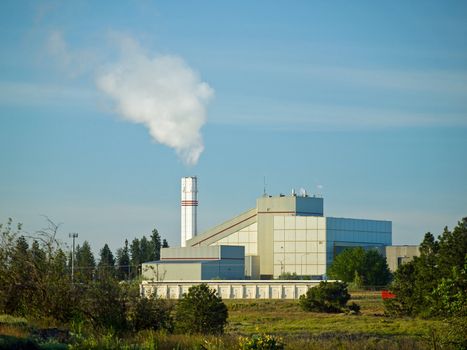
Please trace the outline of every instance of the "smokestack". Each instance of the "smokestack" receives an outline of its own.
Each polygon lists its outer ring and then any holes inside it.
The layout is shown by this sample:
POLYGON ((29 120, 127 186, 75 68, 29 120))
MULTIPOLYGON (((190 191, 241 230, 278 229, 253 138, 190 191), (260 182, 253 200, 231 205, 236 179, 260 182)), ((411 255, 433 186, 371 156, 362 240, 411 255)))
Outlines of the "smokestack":
POLYGON ((186 247, 186 241, 192 238, 197 235, 197 208, 198 204, 197 195, 197 177, 193 176, 194 177, 183 177, 181 180, 181 247, 186 247))

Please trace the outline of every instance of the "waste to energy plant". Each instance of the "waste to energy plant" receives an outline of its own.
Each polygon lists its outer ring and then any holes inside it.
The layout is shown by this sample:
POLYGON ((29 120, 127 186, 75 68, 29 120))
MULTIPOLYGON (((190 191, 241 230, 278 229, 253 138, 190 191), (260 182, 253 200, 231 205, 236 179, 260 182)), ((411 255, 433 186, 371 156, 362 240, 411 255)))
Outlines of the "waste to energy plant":
POLYGON ((198 284, 202 281, 215 284, 218 291, 225 298, 298 298, 298 292, 311 286, 326 278, 326 271, 337 254, 349 247, 362 247, 366 249, 377 249, 385 256, 389 253, 395 269, 401 263, 409 260, 418 254, 418 247, 405 248, 392 247, 392 221, 380 220, 328 217, 324 215, 324 200, 321 196, 309 195, 302 188, 298 193, 294 190, 288 195, 273 196, 265 194, 256 200, 256 206, 198 235, 197 229, 198 185, 197 177, 182 177, 181 182, 181 248, 161 248, 161 260, 144 263, 142 268, 143 278, 142 288, 144 292, 154 291, 162 297, 179 298, 191 285, 198 284), (306 278, 310 281, 271 281, 286 274, 295 274, 306 278))

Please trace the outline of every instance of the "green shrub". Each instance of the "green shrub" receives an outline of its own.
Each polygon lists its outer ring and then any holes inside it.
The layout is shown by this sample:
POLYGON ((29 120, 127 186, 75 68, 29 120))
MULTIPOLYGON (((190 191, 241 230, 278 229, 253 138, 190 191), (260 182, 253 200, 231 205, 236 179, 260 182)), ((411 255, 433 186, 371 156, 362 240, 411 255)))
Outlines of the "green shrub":
POLYGON ((173 307, 169 301, 158 298, 154 296, 148 297, 150 298, 139 297, 136 301, 132 311, 132 326, 135 331, 146 330, 157 330, 164 329, 170 332, 173 331, 173 320, 171 316, 171 312, 173 307))
POLYGON ((299 303, 303 310, 308 311, 320 312, 335 313, 343 312, 350 297, 347 288, 347 284, 343 282, 329 282, 323 281, 317 286, 309 289, 306 294, 300 296, 299 303))
POLYGON ((223 333, 228 317, 228 311, 226 306, 220 297, 216 295, 216 291, 212 290, 205 284, 202 284, 191 287, 188 292, 184 294, 182 299, 178 303, 176 307, 175 318, 175 325, 177 330, 184 333, 217 334, 223 333))
POLYGON ((250 337, 239 337, 239 350, 280 350, 284 349, 284 345, 281 338, 266 334, 257 334, 250 337))
POLYGON ((294 273, 287 272, 283 272, 279 277, 278 279, 281 280, 298 280, 302 279, 302 276, 297 275, 294 271, 294 273))
POLYGON ((17 337, 10 336, 0 335, 0 350, 7 350, 12 349, 23 350, 40 350, 40 348, 38 344, 34 341, 30 339, 17 338, 17 337))
POLYGON ((6 314, 2 314, 1 316, 0 314, 0 325, 4 324, 7 325, 12 325, 22 327, 27 326, 28 322, 27 319, 26 319, 22 317, 17 317, 10 315, 6 314))
POLYGON ((353 302, 347 306, 348 310, 352 313, 359 314, 360 312, 360 305, 359 305, 354 302, 353 302))
POLYGON ((84 291, 84 296, 81 301, 81 310, 86 320, 91 323, 94 328, 101 330, 112 330, 118 332, 126 331, 128 325, 126 319, 127 309, 126 300, 126 295, 125 291, 117 280, 108 274, 107 276, 100 276, 99 280, 93 281, 88 285, 84 291))

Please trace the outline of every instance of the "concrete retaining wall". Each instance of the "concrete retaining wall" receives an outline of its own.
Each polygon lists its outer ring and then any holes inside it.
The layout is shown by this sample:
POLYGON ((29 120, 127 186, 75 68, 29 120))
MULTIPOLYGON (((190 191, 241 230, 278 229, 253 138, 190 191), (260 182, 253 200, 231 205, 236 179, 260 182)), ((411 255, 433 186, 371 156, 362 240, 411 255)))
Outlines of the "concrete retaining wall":
POLYGON ((142 296, 148 296, 154 293, 160 298, 169 299, 180 299, 184 293, 188 293, 188 289, 193 286, 203 283, 207 284, 210 288, 216 290, 218 294, 224 299, 297 299, 302 295, 306 293, 308 289, 317 285, 322 281, 314 280, 301 280, 297 281, 281 280, 251 280, 207 281, 194 280, 192 281, 165 281, 161 282, 143 281, 140 286, 142 296))

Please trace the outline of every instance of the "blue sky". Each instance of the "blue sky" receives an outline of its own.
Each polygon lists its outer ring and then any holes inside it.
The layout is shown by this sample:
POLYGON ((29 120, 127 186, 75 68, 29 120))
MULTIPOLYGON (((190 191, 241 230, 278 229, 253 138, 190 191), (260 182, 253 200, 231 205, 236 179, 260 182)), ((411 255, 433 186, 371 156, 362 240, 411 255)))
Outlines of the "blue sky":
POLYGON ((89 240, 96 251, 108 242, 113 250, 122 245, 124 240, 148 234, 155 226, 172 245, 179 245, 179 177, 193 174, 199 176, 199 219, 201 231, 254 206, 256 198, 262 194, 264 176, 269 194, 289 193, 292 188, 304 188, 325 197, 325 213, 330 216, 393 220, 393 243, 398 244, 418 244, 427 230, 439 234, 445 225, 452 227, 467 211, 467 10, 465 1, 393 1, 382 4, 371 1, 279 1, 191 2, 123 1, 119 2, 1 1, 0 14, 0 222, 12 217, 31 232, 44 226, 43 214, 62 224, 60 235, 66 243, 69 232, 79 232, 79 241, 89 240))

